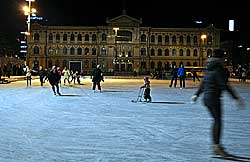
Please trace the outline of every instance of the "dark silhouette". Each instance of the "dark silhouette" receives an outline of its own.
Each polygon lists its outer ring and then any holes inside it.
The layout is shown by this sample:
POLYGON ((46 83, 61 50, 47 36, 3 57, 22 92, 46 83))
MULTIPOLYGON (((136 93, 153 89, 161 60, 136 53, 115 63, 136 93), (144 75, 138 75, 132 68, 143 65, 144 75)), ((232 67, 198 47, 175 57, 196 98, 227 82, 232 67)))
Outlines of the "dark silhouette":
POLYGON ((101 68, 100 67, 102 66, 98 65, 97 66, 93 71, 92 74, 92 81, 93 83, 92 88, 95 92, 96 86, 97 85, 98 87, 98 89, 101 93, 101 87, 100 82, 103 81, 104 83, 104 80, 101 68))
POLYGON ((61 94, 59 91, 59 86, 60 76, 56 68, 56 66, 53 66, 50 72, 49 71, 48 79, 50 84, 51 84, 53 92, 54 92, 54 95, 56 95, 56 91, 58 95, 62 95, 61 94))
POLYGON ((175 66, 174 64, 171 72, 172 76, 171 81, 169 87, 172 87, 174 81, 174 86, 176 89, 178 74, 177 76, 178 71, 178 67, 177 69, 176 64, 175 66))
POLYGON ((224 60, 220 58, 224 55, 222 54, 220 50, 215 50, 214 55, 213 57, 207 59, 207 70, 205 71, 205 75, 198 90, 192 98, 191 97, 192 102, 195 102, 200 94, 204 92, 204 96, 203 100, 204 104, 208 109, 213 119, 212 135, 214 154, 219 155, 225 157, 229 155, 224 149, 221 143, 221 139, 222 121, 222 112, 221 97, 224 90, 226 90, 230 93, 232 97, 238 101, 241 106, 243 104, 238 95, 236 95, 236 94, 228 83, 228 76, 223 64, 224 60))

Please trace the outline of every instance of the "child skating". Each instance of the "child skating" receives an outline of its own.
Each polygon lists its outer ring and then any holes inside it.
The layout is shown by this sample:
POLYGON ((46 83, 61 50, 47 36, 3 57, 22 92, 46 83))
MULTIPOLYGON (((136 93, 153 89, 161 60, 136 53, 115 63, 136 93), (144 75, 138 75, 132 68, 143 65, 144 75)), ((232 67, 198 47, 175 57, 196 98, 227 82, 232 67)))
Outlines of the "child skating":
POLYGON ((144 83, 141 87, 140 85, 140 88, 145 88, 144 93, 144 100, 145 98, 144 102, 151 102, 151 98, 150 91, 151 91, 150 86, 150 82, 148 77, 144 77, 144 83))

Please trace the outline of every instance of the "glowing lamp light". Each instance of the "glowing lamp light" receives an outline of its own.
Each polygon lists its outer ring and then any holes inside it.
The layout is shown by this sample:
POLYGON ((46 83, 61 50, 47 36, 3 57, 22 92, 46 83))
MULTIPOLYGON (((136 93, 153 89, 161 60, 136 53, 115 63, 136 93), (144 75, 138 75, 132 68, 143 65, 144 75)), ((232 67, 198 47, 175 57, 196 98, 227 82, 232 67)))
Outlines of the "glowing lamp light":
POLYGON ((202 33, 201 38, 203 40, 207 38, 207 35, 203 34, 202 33))

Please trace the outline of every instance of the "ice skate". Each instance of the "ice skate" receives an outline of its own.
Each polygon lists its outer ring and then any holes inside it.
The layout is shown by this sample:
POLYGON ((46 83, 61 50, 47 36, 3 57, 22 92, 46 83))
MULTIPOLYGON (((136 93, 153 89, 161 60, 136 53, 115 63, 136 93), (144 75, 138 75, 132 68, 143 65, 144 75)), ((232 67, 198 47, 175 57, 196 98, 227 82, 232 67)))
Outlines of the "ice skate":
POLYGON ((230 155, 230 154, 226 152, 222 146, 218 144, 214 145, 213 148, 214 154, 222 157, 229 157, 230 155))

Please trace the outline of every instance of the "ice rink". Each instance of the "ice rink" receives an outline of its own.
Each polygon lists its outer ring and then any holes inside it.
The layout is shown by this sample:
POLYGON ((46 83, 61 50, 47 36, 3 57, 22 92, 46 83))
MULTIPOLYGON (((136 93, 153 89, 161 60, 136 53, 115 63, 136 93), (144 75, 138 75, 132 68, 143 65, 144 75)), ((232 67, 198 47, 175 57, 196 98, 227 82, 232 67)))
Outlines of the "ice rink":
MULTIPOLYGON (((102 93, 94 93, 91 89, 91 79, 83 79, 81 85, 66 86, 62 85, 60 89, 62 96, 57 96, 53 95, 51 88, 47 82, 42 88, 37 80, 33 80, 32 87, 26 87, 25 81, 21 81, 0 85, 0 162, 207 162, 226 161, 224 160, 212 158, 212 154, 210 133, 210 129, 212 122, 210 115, 202 103, 202 95, 196 104, 190 104, 190 98, 197 89, 198 83, 187 81, 186 89, 173 88, 169 88, 169 80, 151 80, 151 94, 153 102, 160 102, 158 103, 134 103, 130 100, 136 100, 138 95, 139 87, 143 83, 143 79, 106 79, 102 86, 103 90, 102 93)), ((248 105, 250 94, 250 83, 230 83, 243 99, 246 105, 244 110, 238 110, 236 103, 226 91, 223 97, 224 121, 224 125, 222 142, 228 152, 239 156, 250 157, 250 107, 248 105)))

